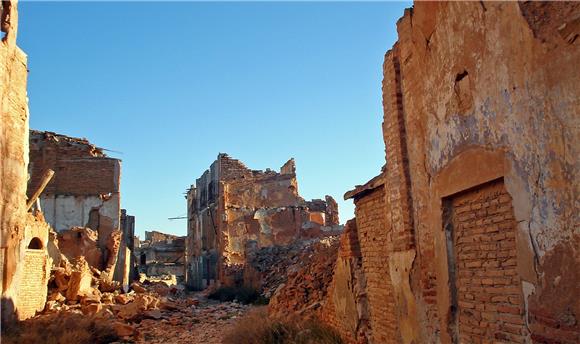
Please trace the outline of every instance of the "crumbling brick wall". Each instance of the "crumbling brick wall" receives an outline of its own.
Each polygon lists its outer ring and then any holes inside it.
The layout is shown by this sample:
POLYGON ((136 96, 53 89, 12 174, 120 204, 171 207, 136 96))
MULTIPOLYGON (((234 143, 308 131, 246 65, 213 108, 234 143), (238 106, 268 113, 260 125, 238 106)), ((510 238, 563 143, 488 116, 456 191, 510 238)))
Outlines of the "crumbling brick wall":
POLYGON ((328 292, 320 313, 320 318, 339 332, 344 340, 349 343, 368 343, 371 334, 370 321, 370 313, 367 295, 366 277, 362 265, 362 256, 356 222, 354 219, 347 222, 343 233, 340 238, 337 261, 333 273, 332 281, 328 288, 328 292))
POLYGON ((294 161, 290 160, 277 172, 267 169, 263 171, 249 169, 243 163, 224 154, 220 154, 209 170, 204 173, 188 191, 188 220, 187 277, 188 283, 192 288, 200 289, 217 280, 225 284, 242 283, 244 266, 246 261, 248 245, 260 247, 275 245, 287 245, 295 240, 329 235, 340 230, 338 223, 338 208, 329 195, 327 201, 321 200, 306 201, 299 196, 294 161))
POLYGON ((364 196, 357 202, 357 217, 364 267, 367 278, 374 342, 392 341, 430 343, 475 342, 554 342, 571 343, 580 341, 579 309, 573 295, 578 294, 579 276, 574 271, 580 259, 576 249, 580 244, 576 206, 579 183, 576 176, 580 162, 578 121, 580 80, 580 39, 580 6, 576 3, 535 3, 417 2, 397 24, 399 40, 385 57, 383 88, 384 123, 383 128, 386 156, 384 207, 385 221, 383 229, 365 238, 365 226, 359 222, 359 217, 368 218, 364 196), (379 308, 386 309, 393 306, 400 339, 395 339, 379 308), (376 282, 390 280, 393 287, 393 302, 381 297, 376 282), (486 209, 484 199, 500 204, 495 210, 486 209), (364 250, 375 245, 384 249, 364 250), (490 221, 499 227, 485 227, 490 221), (474 232, 491 230, 483 235, 474 232), (474 251, 466 251, 470 244, 474 251))
POLYGON ((392 234, 388 222, 385 211, 385 196, 384 175, 379 175, 363 186, 348 193, 344 198, 354 198, 356 223, 364 273, 366 281, 370 314, 370 326, 372 330, 372 342, 381 343, 400 343, 399 324, 397 318, 397 311, 395 299, 395 292, 388 263, 393 251, 393 245, 388 241, 392 234))
POLYGON ((44 171, 51 169, 55 171, 55 175, 45 189, 40 198, 41 207, 47 220, 55 230, 62 232, 77 227, 87 227, 97 231, 97 246, 102 251, 101 262, 96 267, 103 270, 111 269, 110 274, 118 281, 128 284, 131 278, 129 272, 131 255, 127 253, 126 241, 133 236, 129 233, 121 233, 120 184, 121 160, 107 157, 101 148, 97 147, 84 138, 76 138, 50 132, 30 130, 30 171, 29 194, 36 188, 44 171))

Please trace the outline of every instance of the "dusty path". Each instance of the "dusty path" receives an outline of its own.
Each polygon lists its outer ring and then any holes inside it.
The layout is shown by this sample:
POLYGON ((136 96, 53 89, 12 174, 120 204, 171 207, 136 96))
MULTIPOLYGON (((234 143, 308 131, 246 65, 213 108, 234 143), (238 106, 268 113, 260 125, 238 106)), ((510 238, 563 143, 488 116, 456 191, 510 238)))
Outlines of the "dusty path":
POLYGON ((138 332, 135 343, 150 343, 177 344, 181 343, 194 344, 217 344, 222 343, 223 336, 232 328, 235 323, 250 307, 235 303, 229 302, 220 302, 207 299, 203 294, 196 294, 195 298, 199 300, 199 304, 170 310, 161 310, 157 315, 160 319, 145 319, 135 326, 138 332))

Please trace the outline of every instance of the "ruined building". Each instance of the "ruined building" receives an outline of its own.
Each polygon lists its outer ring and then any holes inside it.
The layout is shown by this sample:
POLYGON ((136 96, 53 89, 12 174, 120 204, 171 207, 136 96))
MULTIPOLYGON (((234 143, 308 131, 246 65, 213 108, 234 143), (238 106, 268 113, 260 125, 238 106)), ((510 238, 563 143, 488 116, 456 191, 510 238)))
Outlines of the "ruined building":
POLYGON ((139 264, 140 272, 144 272, 147 276, 174 275, 181 280, 185 275, 185 247, 186 237, 182 237, 174 235, 162 233, 157 231, 145 231, 145 240, 140 242, 137 252, 137 256, 139 260, 139 264))
MULTIPOLYGON (((498 2, 416 2, 397 23, 399 40, 386 55, 383 68, 384 139, 386 147, 386 167, 381 175, 344 195, 354 200, 356 207, 356 240, 359 246, 366 288, 365 308, 368 300, 369 340, 373 343, 580 343, 580 273, 578 196, 580 84, 580 3, 498 2)), ((355 325, 365 321, 364 315, 357 318, 334 321, 336 327, 349 330, 352 342, 362 339, 355 325)), ((356 298, 343 296, 337 300, 362 305, 356 298)))
POLYGON ((128 284, 132 274, 130 246, 133 235, 131 227, 131 218, 128 223, 125 215, 125 228, 121 228, 120 185, 121 161, 107 156, 101 148, 97 147, 86 140, 49 132, 30 130, 30 160, 29 169, 30 173, 29 190, 34 190, 44 172, 48 169, 53 169, 56 173, 40 197, 40 205, 47 221, 59 234, 59 248, 70 260, 79 255, 85 256, 90 265, 100 270, 108 270, 115 280, 128 284))
POLYGON ((325 200, 306 201, 299 196, 294 160, 292 159, 282 166, 280 172, 251 170, 238 160, 233 159, 225 154, 219 154, 217 159, 187 192, 188 218, 188 229, 186 262, 187 266, 186 275, 187 284, 192 288, 201 289, 216 281, 227 284, 241 283, 248 250, 274 245, 286 245, 298 239, 314 238, 339 231, 337 203, 328 195, 325 200))
POLYGON ((128 215, 126 209, 121 209, 120 225, 121 233, 121 238, 119 250, 119 261, 125 264, 117 264, 115 274, 115 278, 120 281, 125 281, 129 282, 137 277, 137 272, 136 268, 137 264, 135 257, 134 236, 135 238, 135 216, 128 215))
POLYGON ((32 214, 28 212, 34 203, 34 199, 27 200, 28 130, 28 107, 26 87, 27 77, 27 57, 16 44, 18 18, 17 1, 3 1, 0 5, 0 84, 1 106, 0 133, 0 283, 2 322, 31 317, 35 312, 44 308, 47 294, 47 285, 51 263, 47 250, 49 227, 44 220, 41 213, 32 214))

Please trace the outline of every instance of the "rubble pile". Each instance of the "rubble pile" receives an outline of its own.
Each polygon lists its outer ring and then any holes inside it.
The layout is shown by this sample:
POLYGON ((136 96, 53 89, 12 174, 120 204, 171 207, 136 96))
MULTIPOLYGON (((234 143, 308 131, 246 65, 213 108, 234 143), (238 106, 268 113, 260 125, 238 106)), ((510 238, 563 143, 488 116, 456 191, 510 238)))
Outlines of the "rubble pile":
POLYGON ((198 336, 202 340, 202 334, 219 338, 221 328, 226 324, 233 323, 234 319, 244 314, 248 307, 234 302, 219 303, 206 299, 205 294, 188 294, 183 285, 168 285, 165 281, 142 279, 142 283, 136 281, 130 285, 130 290, 124 290, 119 283, 111 280, 107 273, 90 267, 83 256, 79 256, 71 263, 66 258, 62 259, 60 266, 54 270, 49 284, 50 290, 45 310, 35 318, 40 321, 58 315, 59 317, 90 316, 109 326, 125 342, 167 342, 168 338, 175 343, 191 341, 192 336, 198 336))
POLYGON ((227 332, 227 328, 233 325, 236 320, 246 313, 250 306, 232 302, 221 303, 216 301, 208 300, 203 296, 198 299, 187 299, 175 303, 175 310, 162 309, 156 313, 158 319, 150 316, 135 325, 137 335, 135 337, 138 342, 143 341, 150 343, 216 343, 221 343, 222 336, 227 332), (197 302, 192 305, 192 301, 197 302))
POLYGON ((287 282, 289 276, 291 271, 301 270, 301 266, 312 260, 312 256, 320 253, 319 251, 330 246, 334 247, 338 245, 338 237, 329 237, 323 238, 297 241, 289 245, 282 246, 278 245, 260 248, 248 254, 248 262, 249 266, 260 274, 260 291, 263 296, 267 298, 271 298, 279 287, 287 282))
POLYGON ((334 267, 336 263, 339 245, 339 237, 331 237, 309 242, 300 249, 299 247, 281 248, 281 254, 265 254, 277 250, 269 247, 255 257, 256 266, 264 268, 264 294, 271 294, 269 310, 272 315, 279 316, 285 316, 293 314, 303 315, 312 314, 322 306, 327 293, 327 289, 332 282, 334 267))

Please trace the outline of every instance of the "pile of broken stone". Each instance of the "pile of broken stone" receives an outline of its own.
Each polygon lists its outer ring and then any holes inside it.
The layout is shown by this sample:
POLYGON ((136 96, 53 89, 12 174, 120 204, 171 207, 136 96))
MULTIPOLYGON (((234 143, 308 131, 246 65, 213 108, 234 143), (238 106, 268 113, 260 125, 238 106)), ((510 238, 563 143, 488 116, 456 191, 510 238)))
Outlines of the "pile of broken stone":
POLYGON ((326 296, 328 287, 332 281, 334 268, 337 258, 340 236, 336 236, 294 243, 292 245, 281 247, 277 246, 263 248, 253 253, 249 262, 262 276, 262 294, 270 299, 269 308, 270 313, 277 316, 286 316, 292 314, 307 315, 307 313, 314 314, 323 304, 326 296))
POLYGON ((208 310, 206 305, 200 305, 200 299, 187 293, 182 285, 170 285, 162 281, 152 281, 141 279, 142 283, 134 282, 128 287, 123 288, 120 283, 112 280, 110 271, 103 271, 90 267, 83 256, 79 256, 70 263, 66 258, 62 259, 58 267, 53 269, 49 285, 48 301, 44 310, 40 316, 49 316, 55 313, 64 316, 72 314, 82 314, 95 317, 109 323, 119 336, 125 340, 137 340, 150 330, 151 321, 165 323, 175 326, 183 325, 187 326, 208 319, 208 311, 215 317, 222 319, 235 317, 241 315, 245 310, 246 306, 233 303, 218 305, 216 309, 208 310))

